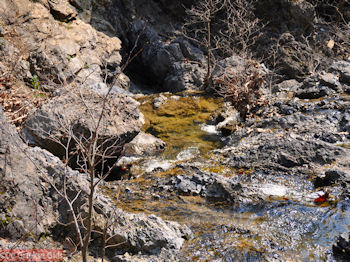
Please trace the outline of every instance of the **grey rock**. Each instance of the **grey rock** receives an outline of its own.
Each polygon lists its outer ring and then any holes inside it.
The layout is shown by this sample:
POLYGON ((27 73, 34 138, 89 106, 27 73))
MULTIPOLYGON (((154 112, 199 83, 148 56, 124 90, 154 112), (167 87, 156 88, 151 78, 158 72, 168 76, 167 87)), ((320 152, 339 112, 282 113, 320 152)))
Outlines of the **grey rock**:
POLYGON ((193 64, 189 62, 176 62, 172 64, 170 70, 170 74, 164 79, 163 88, 165 91, 174 92, 179 92, 187 89, 192 90, 197 90, 203 87, 204 79, 206 73, 205 69, 201 67, 197 64, 193 64))
POLYGON ((236 110, 232 110, 232 113, 231 111, 230 116, 228 116, 222 121, 216 125, 216 129, 221 131, 224 136, 230 135, 230 134, 236 130, 238 125, 240 122, 241 121, 239 112, 236 110))
POLYGON ((331 91, 327 86, 323 86, 319 84, 319 80, 316 76, 312 76, 305 79, 302 84, 295 92, 295 96, 301 99, 315 99, 323 97, 331 93, 331 91))
POLYGON ((323 97, 324 97, 330 94, 330 90, 326 87, 320 86, 315 86, 313 87, 301 90, 298 90, 295 94, 295 96, 301 99, 317 99, 323 97))
POLYGON ((192 176, 184 175, 179 175, 174 178, 170 179, 167 185, 171 185, 172 190, 176 189, 175 190, 184 195, 199 195, 207 198, 213 201, 223 201, 234 202, 236 198, 241 192, 241 185, 237 182, 216 174, 210 174, 204 173, 200 171, 196 168, 191 171, 194 172, 192 176))
POLYGON ((318 77, 321 85, 329 87, 336 91, 341 91, 340 84, 340 83, 337 76, 331 73, 321 72, 318 77))
POLYGON ((118 211, 125 215, 118 214, 115 218, 115 226, 110 229, 109 235, 115 235, 116 242, 127 242, 125 249, 128 249, 134 253, 143 252, 141 253, 155 255, 161 253, 162 249, 166 249, 169 252, 179 251, 185 240, 184 238, 191 235, 191 231, 186 226, 182 226, 175 222, 171 222, 163 220, 160 218, 153 215, 149 216, 142 214, 131 214, 125 213, 120 210, 118 211))
POLYGON ((162 105, 167 101, 167 97, 161 94, 153 100, 153 107, 157 109, 158 108, 162 105))
MULTIPOLYGON (((67 82, 75 81, 86 84, 91 84, 90 77, 96 82, 104 82, 104 76, 116 71, 120 65, 121 57, 119 53, 121 49, 121 41, 115 37, 109 37, 102 33, 97 31, 90 25, 84 22, 76 16, 77 14, 75 7, 69 4, 68 0, 53 0, 47 1, 42 4, 27 0, 17 0, 3 10, 16 10, 16 16, 19 17, 18 23, 22 25, 16 29, 14 24, 9 26, 9 30, 16 30, 23 43, 23 47, 29 55, 28 61, 30 66, 30 72, 38 76, 41 81, 50 83, 54 82, 57 85, 67 82), (105 66, 109 66, 106 73, 105 66)), ((4 19, 10 19, 14 14, 11 12, 3 12, 4 19)))
MULTIPOLYGON (((0 225, 0 236, 7 238, 18 238, 24 235, 28 238, 37 238, 41 233, 48 234, 53 230, 73 239, 75 230, 66 228, 57 222, 57 219, 63 223, 71 221, 71 214, 68 207, 53 186, 62 191, 64 177, 68 179, 66 184, 68 197, 73 199, 77 193, 81 192, 75 203, 75 208, 83 212, 89 190, 89 181, 86 175, 66 167, 59 159, 48 152, 37 147, 31 148, 22 142, 13 126, 9 126, 0 108, 0 180, 2 196, 0 200, 1 206, 0 217, 5 218, 6 222, 0 225)), ((101 230, 107 218, 113 224, 108 229, 108 235, 113 237, 114 243, 123 243, 115 251, 117 252, 121 250, 132 252, 141 253, 147 258, 150 254, 156 255, 164 252, 166 256, 171 256, 178 251, 184 242, 184 237, 190 236, 191 232, 187 227, 174 222, 168 222, 154 216, 147 216, 143 214, 128 214, 114 206, 112 200, 107 197, 97 188, 95 193, 95 208, 96 212, 94 226, 96 230, 101 230)))
MULTIPOLYGON (((93 92, 86 91, 81 93, 68 92, 49 101, 31 115, 28 118, 22 133, 25 138, 29 143, 38 145, 48 150, 54 154, 62 157, 64 154, 64 148, 58 144, 57 140, 66 143, 65 137, 70 133, 66 130, 71 130, 77 137, 84 136, 88 138, 95 129, 96 122, 101 113, 103 97, 93 92)), ((138 103, 129 96, 122 94, 110 94, 106 100, 105 109, 100 124, 100 143, 112 143, 116 146, 120 146, 130 141, 139 133, 144 122, 144 119, 138 108, 138 103)))
POLYGON ((132 141, 124 145, 124 149, 123 152, 125 156, 152 156, 158 154, 164 150, 166 146, 165 142, 160 139, 153 136, 153 135, 142 132, 140 132, 132 141))
POLYGON ((290 7, 289 12, 290 10, 291 16, 296 20, 294 21, 303 27, 306 28, 310 27, 313 23, 315 16, 316 18, 315 8, 312 4, 305 0, 300 0, 302 1, 289 1, 290 7))
MULTIPOLYGON (((177 92, 189 89, 197 90, 202 88, 204 78, 206 73, 205 69, 202 65, 203 54, 200 50, 192 46, 188 41, 181 38, 172 37, 169 39, 164 32, 169 29, 168 25, 160 26, 154 26, 146 20, 137 20, 130 18, 133 24, 129 27, 129 31, 124 34, 129 36, 127 41, 132 45, 137 39, 140 39, 140 45, 145 46, 143 51, 136 59, 140 68, 141 74, 144 78, 152 80, 162 91, 177 92)), ((148 1, 144 6, 145 9, 151 8, 158 10, 159 6, 152 1, 148 1)), ((136 12, 142 12, 136 7, 131 7, 131 3, 127 4, 128 8, 136 10, 136 12)), ((114 21, 115 27, 120 27, 120 21, 114 21)), ((125 31, 125 28, 121 28, 121 31, 125 31)), ((160 13, 155 16, 162 16, 160 13)), ((130 20, 126 23, 130 24, 130 20)), ((174 34, 169 32, 169 35, 174 34)))
POLYGON ((348 110, 346 111, 345 111, 342 119, 341 120, 340 125, 342 130, 348 132, 350 135, 350 111, 348 110))
POLYGON ((281 46, 278 50, 278 53, 281 58, 277 62, 280 72, 292 79, 297 79, 298 81, 304 79, 305 75, 309 75, 314 69, 313 61, 320 58, 318 54, 314 54, 313 50, 305 44, 301 42, 295 40, 294 36, 288 32, 281 35, 280 40, 281 46))
POLYGON ((0 55, 2 58, 2 62, 0 70, 5 75, 11 75, 11 74, 15 75, 16 79, 20 81, 25 81, 31 83, 33 77, 30 71, 29 64, 24 58, 21 54, 19 49, 15 47, 16 46, 4 38, 0 38, 0 55))
POLYGON ((349 94, 350 94, 350 86, 348 85, 344 85, 343 88, 344 93, 349 94))
POLYGON ((179 176, 177 178, 177 184, 176 186, 178 190, 181 194, 190 195, 199 195, 202 189, 202 186, 197 184, 193 181, 183 178, 185 177, 179 176))
POLYGON ((231 73, 226 71, 231 70, 235 73, 243 72, 246 68, 245 67, 248 61, 248 60, 245 59, 238 56, 232 56, 230 57, 229 57, 220 61, 219 62, 217 68, 213 73, 213 74, 215 77, 219 77, 227 73, 231 73))
POLYGON ((350 172, 346 172, 339 170, 328 170, 323 173, 315 178, 314 183, 315 187, 331 186, 332 185, 337 182, 347 180, 345 181, 349 181, 350 177, 350 172))
MULTIPOLYGON (((273 170, 277 172, 298 172, 302 170, 307 169, 307 165, 322 165, 333 162, 340 159, 346 155, 346 150, 340 147, 332 145, 328 143, 314 139, 309 139, 307 135, 304 138, 299 136, 289 135, 284 132, 280 132, 274 133, 267 130, 258 132, 254 131, 242 139, 231 139, 233 144, 225 150, 230 156, 230 163, 237 168, 254 168, 266 172, 273 170)), ((277 126, 272 125, 267 128, 277 128, 277 126)), ((236 136, 239 134, 235 132, 230 136, 236 136)), ((258 126, 264 124, 260 122, 258 126)), ((283 126, 288 126, 286 122, 283 126)), ((296 126, 292 127, 295 131, 296 126)))
POLYGON ((330 68, 330 71, 339 73, 339 81, 345 84, 350 85, 350 62, 348 61, 335 61, 330 68))
POLYGON ((125 89, 120 86, 109 86, 104 83, 100 82, 99 82, 89 86, 89 88, 92 92, 102 96, 105 96, 107 93, 115 95, 121 95, 132 96, 132 93, 125 89))
POLYGON ((294 79, 289 79, 291 80, 286 80, 273 87, 272 91, 273 93, 280 92, 286 92, 293 91, 299 88, 302 85, 298 81, 294 79))
POLYGON ((179 39, 178 42, 179 42, 182 53, 187 59, 198 62, 203 62, 205 59, 205 57, 203 53, 200 49, 195 47, 188 42, 187 40, 183 39, 179 39))
POLYGON ((213 183, 207 186, 206 193, 206 197, 212 200, 222 200, 230 202, 234 202, 236 199, 236 197, 239 193, 241 188, 242 188, 240 184, 236 183, 233 182, 227 179, 221 178, 222 179, 218 179, 213 183))
POLYGON ((69 4, 68 0, 48 0, 50 11, 56 19, 60 20, 61 21, 65 21, 67 22, 71 20, 77 16, 77 13, 75 9, 69 4))
POLYGON ((279 154, 278 159, 278 163, 288 168, 297 166, 301 166, 303 163, 302 159, 300 158, 296 158, 296 157, 284 152, 283 152, 279 154))

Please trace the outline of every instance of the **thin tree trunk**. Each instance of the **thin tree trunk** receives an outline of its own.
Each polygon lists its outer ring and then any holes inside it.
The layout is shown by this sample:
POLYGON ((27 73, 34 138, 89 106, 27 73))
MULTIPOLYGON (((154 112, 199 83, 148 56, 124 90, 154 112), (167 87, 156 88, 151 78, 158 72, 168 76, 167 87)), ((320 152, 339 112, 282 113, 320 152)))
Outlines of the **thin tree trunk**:
POLYGON ((208 84, 210 84, 211 76, 211 29, 210 20, 208 20, 207 23, 207 74, 206 79, 208 84))
POLYGON ((92 219, 93 207, 94 189, 94 169, 93 171, 94 165, 91 165, 90 170, 90 193, 88 199, 88 211, 86 229, 87 231, 84 240, 82 251, 83 262, 87 262, 88 250, 90 240, 91 236, 92 226, 92 219))

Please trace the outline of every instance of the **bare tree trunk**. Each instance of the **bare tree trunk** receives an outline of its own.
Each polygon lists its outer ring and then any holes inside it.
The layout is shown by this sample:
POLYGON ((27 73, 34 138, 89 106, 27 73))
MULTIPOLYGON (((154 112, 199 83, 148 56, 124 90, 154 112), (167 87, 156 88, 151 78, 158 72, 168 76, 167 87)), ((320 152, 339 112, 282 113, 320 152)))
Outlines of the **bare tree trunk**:
POLYGON ((209 19, 207 22, 207 71, 206 80, 208 84, 210 83, 211 75, 211 24, 209 19))
MULTIPOLYGON (((95 133, 93 134, 92 145, 91 143, 89 147, 90 147, 91 157, 89 158, 91 162, 90 165, 89 169, 90 177, 90 190, 88 198, 88 209, 86 229, 86 233, 83 244, 82 251, 83 262, 87 262, 88 251, 89 249, 89 244, 91 237, 92 225, 93 207, 94 201, 93 203, 95 187, 94 181, 95 177, 95 167, 96 163, 95 162, 96 150, 95 150, 98 138, 97 132, 99 127, 100 121, 102 117, 101 116, 96 127, 95 133)), ((105 102, 106 98, 104 101, 105 102)))

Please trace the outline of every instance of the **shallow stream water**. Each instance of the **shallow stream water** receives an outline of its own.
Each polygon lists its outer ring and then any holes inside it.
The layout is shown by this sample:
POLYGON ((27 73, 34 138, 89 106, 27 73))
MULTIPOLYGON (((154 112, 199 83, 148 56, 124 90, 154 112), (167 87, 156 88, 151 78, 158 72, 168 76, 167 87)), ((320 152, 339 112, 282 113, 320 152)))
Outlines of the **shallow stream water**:
MULTIPOLYGON (((155 214, 165 219, 187 224, 195 234, 187 241, 177 261, 332 261, 331 248, 339 234, 350 230, 350 209, 348 201, 340 198, 341 188, 336 186, 316 190, 310 180, 296 176, 279 176, 262 173, 253 173, 249 170, 241 170, 233 169, 223 164, 222 156, 208 152, 221 146, 219 134, 213 129, 211 116, 217 112, 222 101, 198 96, 178 97, 167 95, 167 101, 156 110, 152 104, 154 96, 147 96, 140 98, 141 108, 146 117, 145 131, 150 132, 167 142, 167 149, 163 154, 155 158, 141 159, 132 167, 136 179, 121 181, 121 193, 117 204, 126 211, 155 214), (159 187, 159 182, 169 177, 186 174, 179 166, 183 163, 193 164, 203 172, 232 178, 238 181, 248 193, 248 197, 231 203, 212 202, 199 196, 183 195, 159 187), (314 199, 323 194, 326 190, 330 193, 329 201, 320 205, 315 204, 314 199)), ((113 189, 108 189, 109 194, 113 194, 113 189)))

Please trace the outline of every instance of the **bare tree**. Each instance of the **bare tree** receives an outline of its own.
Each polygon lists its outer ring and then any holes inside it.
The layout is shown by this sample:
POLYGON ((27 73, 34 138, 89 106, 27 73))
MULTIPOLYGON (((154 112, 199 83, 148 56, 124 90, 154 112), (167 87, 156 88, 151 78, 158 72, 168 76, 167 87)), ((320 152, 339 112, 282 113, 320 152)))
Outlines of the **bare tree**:
MULTIPOLYGON (((139 37, 137 39, 134 46, 128 55, 125 64, 113 72, 105 72, 104 82, 108 88, 106 92, 99 97, 98 101, 89 101, 84 89, 84 82, 80 83, 74 81, 69 84, 65 81, 61 83, 63 91, 80 103, 87 113, 89 122, 92 123, 92 127, 89 131, 80 129, 78 123, 66 121, 59 115, 55 115, 58 126, 53 130, 34 130, 43 133, 47 138, 58 146, 63 154, 62 159, 65 165, 65 170, 63 175, 63 179, 59 185, 54 185, 45 174, 45 172, 41 172, 58 194, 68 206, 71 216, 70 221, 57 221, 64 226, 73 226, 75 230, 77 240, 75 241, 68 237, 66 242, 71 246, 73 251, 81 250, 82 257, 84 262, 88 262, 88 254, 92 231, 103 236, 103 256, 106 248, 116 246, 108 243, 115 236, 107 236, 107 230, 111 225, 111 218, 105 217, 106 221, 104 228, 100 231, 94 230, 94 221, 96 193, 100 185, 111 173, 113 169, 117 164, 117 160, 120 154, 122 140, 118 135, 107 138, 103 135, 107 127, 104 123, 109 119, 111 110, 111 103, 107 103, 112 95, 112 90, 119 80, 122 73, 132 60, 142 52, 143 48, 137 49, 139 37), (69 178, 69 166, 80 172, 88 175, 89 187, 87 192, 80 191, 72 195, 68 188, 69 178), (107 85, 107 78, 113 78, 112 82, 107 85)), ((35 164, 30 155, 25 155, 35 164)), ((42 118, 48 118, 43 115, 42 118)), ((39 170, 41 169, 36 165, 39 170)))
POLYGON ((207 73, 205 79, 206 85, 212 85, 212 73, 216 60, 236 54, 246 58, 251 58, 251 53, 250 48, 254 45, 260 34, 262 27, 259 20, 254 14, 254 5, 258 0, 202 0, 187 10, 188 17, 183 27, 183 33, 185 37, 199 46, 203 47, 207 55, 207 73))
POLYGON ((232 103, 232 105, 240 114, 241 119, 244 120, 247 118, 248 114, 252 112, 252 110, 256 108, 269 103, 268 99, 263 99, 261 90, 265 85, 264 75, 259 67, 258 63, 250 59, 244 66, 243 70, 233 70, 229 68, 225 70, 225 72, 219 76, 214 80, 218 87, 217 92, 222 96, 232 103))
POLYGON ((226 0, 210 0, 206 1, 199 1, 196 5, 191 8, 186 10, 186 12, 188 15, 188 21, 186 21, 183 27, 183 32, 186 37, 200 46, 204 47, 207 54, 207 73, 205 79, 206 85, 211 85, 212 77, 212 60, 215 58, 211 55, 214 49, 218 48, 218 40, 217 35, 212 35, 212 26, 213 22, 217 19, 216 15, 226 4, 226 0))
POLYGON ((225 7, 225 15, 221 25, 223 27, 219 30, 219 34, 220 42, 219 40, 220 47, 226 55, 231 55, 236 54, 242 57, 247 58, 251 58, 252 56, 250 48, 255 44, 261 33, 263 26, 260 22, 260 20, 255 16, 254 11, 257 0, 227 0, 225 7))
MULTIPOLYGON (((318 23, 324 26, 323 30, 317 33, 327 39, 321 39, 328 41, 327 47, 332 50, 333 50, 335 55, 341 56, 346 59, 350 57, 350 42, 349 38, 350 30, 350 0, 341 0, 337 1, 331 0, 311 0, 311 2, 314 6, 317 12, 316 18, 318 23)), ((325 46, 322 40, 322 45, 325 46)))

